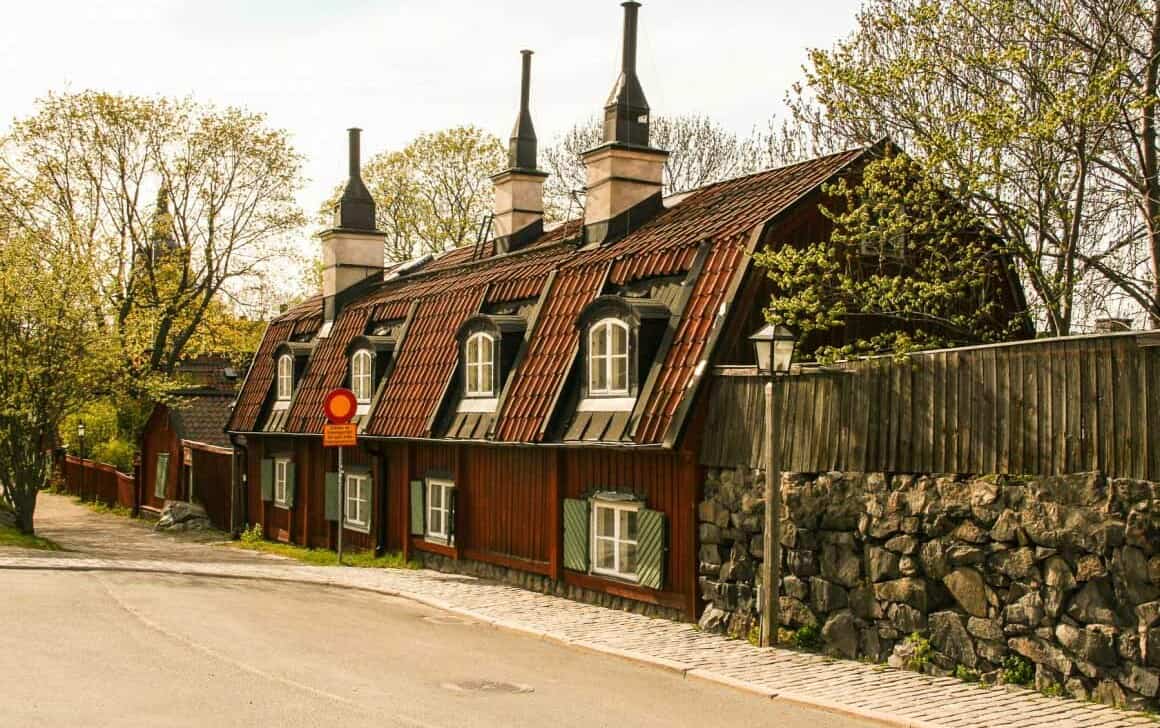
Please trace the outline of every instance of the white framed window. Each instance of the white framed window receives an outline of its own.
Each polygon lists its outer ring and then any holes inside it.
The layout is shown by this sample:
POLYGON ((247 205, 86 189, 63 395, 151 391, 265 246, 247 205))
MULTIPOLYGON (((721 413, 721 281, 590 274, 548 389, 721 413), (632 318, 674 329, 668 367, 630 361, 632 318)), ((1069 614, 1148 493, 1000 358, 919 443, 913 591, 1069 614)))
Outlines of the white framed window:
POLYGON ((281 401, 290 401, 293 391, 293 356, 289 354, 285 354, 279 357, 277 364, 277 380, 276 398, 281 401))
POLYGON ((478 332, 468 337, 465 348, 466 395, 473 397, 495 397, 494 374, 494 366, 495 340, 492 335, 482 332, 478 332))
POLYGON ((275 505, 283 508, 289 508, 289 501, 288 497, 289 481, 290 460, 287 458, 276 458, 274 461, 274 501, 275 505))
POLYGON ((372 353, 366 349, 360 349, 354 353, 351 359, 351 388, 358 403, 369 403, 372 396, 373 380, 373 370, 374 362, 372 353))
POLYGON ((453 516, 451 503, 454 484, 449 481, 437 479, 429 479, 427 483, 426 518, 426 539, 446 543, 449 539, 452 531, 451 520, 453 516))
POLYGON ((370 476, 364 473, 347 473, 346 478, 346 494, 345 527, 365 532, 369 531, 370 525, 370 495, 372 486, 370 476))
POLYGON ((628 350, 629 326, 618 318, 605 318, 592 325, 589 331, 588 347, 589 395, 600 396, 624 396, 629 394, 629 355, 628 350))
POLYGON ((637 516, 642 504, 635 501, 622 502, 594 500, 592 511, 592 572, 634 581, 638 579, 636 572, 637 556, 637 516))

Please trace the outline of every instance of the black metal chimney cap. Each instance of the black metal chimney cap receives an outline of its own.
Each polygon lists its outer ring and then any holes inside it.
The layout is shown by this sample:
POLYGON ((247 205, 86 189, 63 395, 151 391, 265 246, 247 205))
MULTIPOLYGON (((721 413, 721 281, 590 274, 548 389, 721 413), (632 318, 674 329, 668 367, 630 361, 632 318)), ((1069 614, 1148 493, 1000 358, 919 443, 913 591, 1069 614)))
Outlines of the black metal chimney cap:
POLYGON ((537 140, 530 112, 530 83, 532 50, 520 50, 522 61, 520 109, 509 140, 509 168, 531 171, 537 170, 537 140))
POLYGON ((335 209, 335 227, 344 229, 376 231, 374 200, 361 177, 361 160, 360 139, 361 129, 352 127, 348 129, 348 180, 341 197, 335 209))
POLYGON ((650 110, 636 73, 637 39, 639 1, 631 0, 621 3, 624 9, 622 59, 621 72, 606 102, 603 129, 603 142, 643 147, 649 147, 649 120, 650 110))

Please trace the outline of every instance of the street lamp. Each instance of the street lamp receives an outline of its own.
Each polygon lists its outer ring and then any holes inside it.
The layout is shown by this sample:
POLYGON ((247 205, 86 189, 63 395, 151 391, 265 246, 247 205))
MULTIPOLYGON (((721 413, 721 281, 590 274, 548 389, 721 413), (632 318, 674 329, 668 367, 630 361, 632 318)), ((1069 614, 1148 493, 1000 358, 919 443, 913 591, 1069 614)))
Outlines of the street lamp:
POLYGON ((81 460, 85 459, 85 436, 86 430, 84 421, 78 421, 77 429, 77 433, 80 445, 80 450, 81 460))
POLYGON ((775 645, 780 621, 778 596, 780 589, 780 568, 781 470, 778 450, 773 432, 779 417, 779 398, 774 379, 789 372, 796 343, 793 333, 786 326, 768 324, 748 338, 754 343, 758 373, 765 378, 766 410, 765 435, 766 443, 765 511, 763 533, 763 581, 760 638, 759 645, 766 647, 775 645))

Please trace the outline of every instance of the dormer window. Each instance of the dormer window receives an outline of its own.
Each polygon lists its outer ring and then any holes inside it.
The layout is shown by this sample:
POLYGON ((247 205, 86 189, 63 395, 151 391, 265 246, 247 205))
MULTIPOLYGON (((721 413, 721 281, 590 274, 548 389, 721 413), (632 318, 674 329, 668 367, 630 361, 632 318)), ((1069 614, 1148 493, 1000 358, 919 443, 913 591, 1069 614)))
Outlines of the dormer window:
POLYGON ((287 353, 279 357, 277 363, 277 384, 276 397, 279 402, 287 402, 292 398, 293 390, 294 359, 292 355, 287 353))
POLYGON ((369 403, 373 395, 374 373, 374 355, 369 349, 359 349, 351 356, 351 389, 355 395, 358 403, 363 404, 369 403))
POLYGON ((578 315, 577 326, 581 333, 581 352, 578 362, 583 369, 580 373, 581 391, 576 411, 616 413, 632 411, 670 314, 666 304, 648 298, 606 294, 594 300, 578 315))
POLYGON ((496 365, 495 361, 496 343, 493 335, 486 332, 478 332, 469 336, 466 342, 464 367, 465 375, 465 394, 469 397, 496 397, 495 379, 496 365))
POLYGON ((376 334, 356 336, 347 346, 346 353, 349 359, 348 386, 355 396, 358 404, 356 415, 366 415, 370 410, 376 393, 385 377, 395 346, 394 328, 386 325, 381 325, 376 331, 385 331, 389 334, 376 334))
POLYGON ((599 320, 589 330, 588 361, 589 383, 588 392, 590 396, 611 397, 626 396, 630 394, 629 371, 629 326, 622 320, 610 317, 599 320))
MULTIPOLYGON (((452 401, 453 414, 491 415, 495 412, 504 384, 512 370, 516 355, 521 347, 526 324, 522 317, 505 314, 478 313, 468 318, 461 326, 456 335, 460 354, 457 381, 456 399, 452 401)), ((471 438, 481 417, 473 417, 471 429, 471 438)), ((461 422, 464 418, 456 417, 455 422, 461 422)), ((452 426, 453 433, 459 430, 452 426)))

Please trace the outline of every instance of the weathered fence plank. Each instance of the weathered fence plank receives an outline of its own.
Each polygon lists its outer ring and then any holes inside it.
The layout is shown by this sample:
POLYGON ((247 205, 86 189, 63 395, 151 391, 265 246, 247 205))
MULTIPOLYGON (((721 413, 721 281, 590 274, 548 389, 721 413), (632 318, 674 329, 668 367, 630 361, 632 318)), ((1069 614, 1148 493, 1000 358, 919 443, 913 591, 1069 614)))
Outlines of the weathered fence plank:
MULTIPOLYGON (((886 357, 842 363, 829 369, 805 368, 776 382, 782 409, 774 440, 786 468, 807 473, 835 469, 851 471, 998 473, 1048 475, 1096 469, 1112 476, 1160 480, 1160 444, 1152 441, 1160 431, 1160 352, 1155 334, 1118 333, 918 353, 899 361, 886 357)), ((700 456, 702 464, 723 467, 745 464, 758 468, 763 462, 764 381, 749 369, 733 368, 711 377, 705 435, 700 456)))

